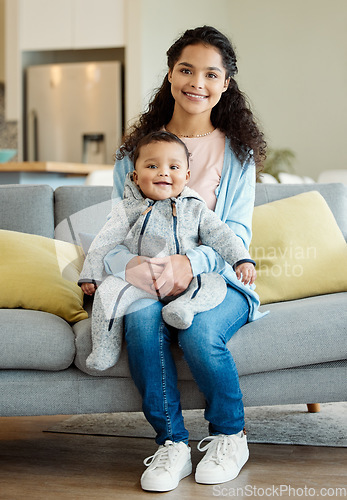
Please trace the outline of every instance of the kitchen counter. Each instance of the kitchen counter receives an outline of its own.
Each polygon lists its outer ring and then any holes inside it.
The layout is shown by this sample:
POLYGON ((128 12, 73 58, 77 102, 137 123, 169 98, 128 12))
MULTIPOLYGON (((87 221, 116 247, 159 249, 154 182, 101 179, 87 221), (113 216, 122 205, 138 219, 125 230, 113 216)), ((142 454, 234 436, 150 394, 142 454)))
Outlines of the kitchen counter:
POLYGON ((98 170, 113 170, 113 165, 86 164, 82 163, 47 162, 9 162, 0 164, 0 184, 46 184, 51 185, 54 189, 59 186, 64 185, 81 185, 85 183, 87 175, 98 170))

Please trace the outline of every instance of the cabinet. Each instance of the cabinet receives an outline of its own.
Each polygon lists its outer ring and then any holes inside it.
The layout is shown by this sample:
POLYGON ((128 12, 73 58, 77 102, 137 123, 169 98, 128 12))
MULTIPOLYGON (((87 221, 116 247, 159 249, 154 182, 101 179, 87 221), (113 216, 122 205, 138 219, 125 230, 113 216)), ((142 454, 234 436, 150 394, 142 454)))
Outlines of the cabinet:
POLYGON ((20 0, 19 10, 20 16, 20 49, 33 51, 42 50, 60 50, 111 47, 121 47, 125 45, 124 28, 124 0, 20 0))
POLYGON ((74 48, 91 48, 114 47, 125 47, 125 32, 124 27, 125 21, 124 4, 124 0, 74 0, 73 40, 74 48))
POLYGON ((19 45, 21 50, 36 50, 67 49, 71 47, 72 43, 71 39, 72 31, 72 4, 74 0, 37 0, 20 0, 19 9, 20 35, 19 45))

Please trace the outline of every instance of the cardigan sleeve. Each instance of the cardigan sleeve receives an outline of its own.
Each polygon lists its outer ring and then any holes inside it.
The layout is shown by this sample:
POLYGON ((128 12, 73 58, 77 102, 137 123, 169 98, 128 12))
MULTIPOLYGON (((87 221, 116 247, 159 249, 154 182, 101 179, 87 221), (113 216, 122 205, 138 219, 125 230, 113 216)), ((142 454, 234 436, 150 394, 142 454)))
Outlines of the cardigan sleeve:
POLYGON ((114 167, 113 174, 113 179, 112 202, 112 206, 119 202, 123 197, 125 180, 128 173, 133 171, 134 167, 132 162, 128 156, 126 156, 120 160, 116 160, 114 167))
MULTIPOLYGON (((229 147, 225 152, 228 156, 227 163, 227 172, 224 176, 218 189, 217 196, 217 202, 215 211, 219 218, 229 226, 242 241, 246 249, 248 250, 252 234, 252 218, 254 205, 255 191, 255 165, 252 157, 243 166, 237 161, 229 147)), ((225 267, 226 263, 219 254, 210 247, 202 245, 193 249, 188 250, 186 254, 190 261, 194 277, 195 276, 202 273, 215 272, 221 272, 225 267)))
POLYGON ((252 236, 252 221, 255 197, 255 179, 256 181, 255 165, 252 157, 244 168, 234 191, 232 201, 227 196, 226 205, 226 216, 225 221, 230 228, 241 238, 248 251, 252 236))

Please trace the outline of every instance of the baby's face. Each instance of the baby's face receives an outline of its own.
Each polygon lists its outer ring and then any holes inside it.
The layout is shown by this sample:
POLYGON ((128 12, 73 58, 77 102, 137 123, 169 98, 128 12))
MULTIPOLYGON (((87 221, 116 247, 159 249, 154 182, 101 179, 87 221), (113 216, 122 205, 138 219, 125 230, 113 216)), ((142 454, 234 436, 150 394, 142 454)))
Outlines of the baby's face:
POLYGON ((181 193, 190 178, 190 174, 186 154, 183 146, 173 142, 154 142, 141 147, 139 156, 136 162, 135 169, 133 174, 134 182, 138 185, 145 197, 154 200, 162 200, 167 198, 176 197, 181 193))

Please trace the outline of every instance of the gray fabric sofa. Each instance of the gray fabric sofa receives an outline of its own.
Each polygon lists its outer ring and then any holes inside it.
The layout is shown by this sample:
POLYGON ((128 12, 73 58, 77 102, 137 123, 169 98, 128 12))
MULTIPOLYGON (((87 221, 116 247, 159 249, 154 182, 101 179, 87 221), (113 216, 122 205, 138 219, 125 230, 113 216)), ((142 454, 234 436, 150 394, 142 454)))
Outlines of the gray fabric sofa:
MULTIPOLYGON (((85 360, 90 351, 90 318, 71 325, 59 317, 43 312, 20 309, 0 309, 0 416, 42 415, 129 411, 140 411, 141 400, 130 377, 125 347, 117 365, 101 375, 86 372, 85 360)), ((347 292, 343 292, 262 306, 271 313, 261 320, 245 325, 228 343, 237 365, 245 406, 330 402, 347 400, 347 292)), ((31 233, 78 243, 80 233, 97 233, 110 210, 111 187, 60 187, 55 192, 48 186, 0 185, 0 229, 31 233)), ((347 241, 347 187, 340 184, 282 185, 257 185, 256 200, 257 205, 284 198, 309 190, 318 190, 327 201, 347 241)), ((204 408, 204 400, 193 379, 178 347, 174 345, 174 352, 177 362, 183 407, 187 409, 204 408)), ((90 310, 91 304, 87 301, 86 308, 90 310)), ((1 292, 5 293, 4 284, 1 292)))

